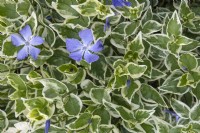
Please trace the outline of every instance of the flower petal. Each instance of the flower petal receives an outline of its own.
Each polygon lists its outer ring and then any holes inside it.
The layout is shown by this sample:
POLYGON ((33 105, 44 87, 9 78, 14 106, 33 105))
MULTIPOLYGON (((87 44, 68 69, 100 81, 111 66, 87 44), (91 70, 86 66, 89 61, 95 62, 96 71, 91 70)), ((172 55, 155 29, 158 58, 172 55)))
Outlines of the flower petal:
POLYGON ((131 80, 129 78, 126 83, 126 87, 129 88, 131 84, 131 80))
POLYGON ((35 46, 40 45, 44 42, 43 38, 38 36, 36 36, 32 37, 32 39, 30 40, 30 44, 34 45, 35 46))
POLYGON ((106 21, 104 25, 104 32, 106 32, 106 30, 110 28, 110 24, 109 19, 107 16, 106 21))
POLYGON ((29 53, 32 57, 35 61, 36 60, 40 52, 40 49, 37 48, 30 45, 29 48, 29 53))
POLYGON ((28 58, 28 48, 29 47, 25 46, 18 52, 17 57, 18 60, 22 60, 26 58, 27 56, 28 58))
POLYGON ((82 58, 84 51, 80 50, 77 51, 72 53, 70 53, 69 57, 73 59, 73 60, 80 61, 82 60, 82 58))
POLYGON ((32 35, 32 33, 31 29, 29 25, 26 25, 25 27, 20 30, 20 33, 26 41, 28 41, 32 35))
POLYGON ((123 4, 123 0, 112 0, 112 5, 116 7, 123 7, 124 5, 123 4))
POLYGON ((99 56, 91 53, 87 50, 86 52, 85 50, 84 59, 89 63, 91 63, 97 61, 99 58, 99 56))
POLYGON ((83 47, 83 45, 79 40, 75 39, 66 39, 66 47, 69 52, 73 52, 78 50, 82 48, 80 47, 83 47))
POLYGON ((103 44, 101 40, 98 40, 95 44, 90 47, 89 50, 93 52, 98 52, 102 50, 103 50, 103 44))
POLYGON ((20 35, 16 34, 12 34, 11 36, 11 40, 13 44, 13 45, 18 46, 19 46, 26 43, 25 42, 25 41, 20 35))
POLYGON ((45 124, 45 133, 48 133, 50 126, 50 120, 47 120, 45 124))
POLYGON ((90 29, 86 29, 79 32, 79 37, 81 38, 84 45, 88 45, 91 44, 92 40, 93 42, 93 37, 92 30, 90 29))
POLYGON ((124 4, 127 6, 131 6, 132 5, 131 2, 125 1, 124 0, 124 4))
POLYGON ((112 0, 112 2, 113 6, 117 7, 130 6, 131 6, 131 2, 129 2, 125 0, 112 0))

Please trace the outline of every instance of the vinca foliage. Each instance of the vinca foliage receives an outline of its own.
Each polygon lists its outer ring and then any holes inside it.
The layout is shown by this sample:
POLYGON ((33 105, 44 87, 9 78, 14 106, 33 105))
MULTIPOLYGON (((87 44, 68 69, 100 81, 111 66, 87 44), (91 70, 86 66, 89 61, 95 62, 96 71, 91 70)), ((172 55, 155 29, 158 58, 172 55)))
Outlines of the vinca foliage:
POLYGON ((198 0, 77 0, 1 0, 0 5, 0 132, 7 133, 103 133, 200 133, 200 128, 200 40, 200 4, 198 0))

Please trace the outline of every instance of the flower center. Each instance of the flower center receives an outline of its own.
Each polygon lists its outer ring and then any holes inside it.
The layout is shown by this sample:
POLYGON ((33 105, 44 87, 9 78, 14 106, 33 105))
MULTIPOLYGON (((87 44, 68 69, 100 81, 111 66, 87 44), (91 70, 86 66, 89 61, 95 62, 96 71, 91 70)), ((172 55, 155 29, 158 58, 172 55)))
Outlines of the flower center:
POLYGON ((30 44, 29 41, 26 41, 25 44, 27 46, 31 45, 30 44))
POLYGON ((87 46, 83 46, 82 49, 84 51, 88 50, 87 49, 87 46))

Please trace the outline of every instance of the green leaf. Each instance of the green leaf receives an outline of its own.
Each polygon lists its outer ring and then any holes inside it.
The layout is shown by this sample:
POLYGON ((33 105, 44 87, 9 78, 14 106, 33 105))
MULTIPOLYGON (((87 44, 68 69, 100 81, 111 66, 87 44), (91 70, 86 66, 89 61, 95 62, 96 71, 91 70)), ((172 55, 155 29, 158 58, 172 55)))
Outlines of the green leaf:
POLYGON ((44 86, 43 89, 42 93, 44 97, 51 99, 58 99, 62 98, 60 96, 66 93, 67 91, 68 93, 68 89, 67 86, 63 83, 55 79, 51 78, 47 79, 43 79, 37 80, 44 86))
POLYGON ((2 3, 1 1, 0 6, 0 16, 3 17, 10 19, 18 19, 20 17, 16 11, 16 3, 14 2, 4 2, 2 3))
POLYGON ((200 114, 199 116, 200 112, 200 104, 198 103, 196 103, 192 108, 190 112, 189 112, 190 114, 190 118, 194 121, 198 121, 199 123, 200 119, 200 114))
POLYGON ((138 124, 139 122, 139 124, 143 123, 148 120, 155 111, 153 110, 142 110, 141 109, 137 110, 134 114, 134 116, 138 124))
POLYGON ((178 61, 179 61, 179 65, 181 69, 186 68, 189 70, 193 70, 197 68, 198 64, 197 60, 194 55, 187 53, 185 53, 181 55, 178 61))
POLYGON ((72 7, 78 12, 82 15, 87 16, 96 16, 98 12, 97 12, 96 8, 93 7, 97 7, 100 2, 99 2, 95 0, 94 1, 90 0, 85 0, 87 1, 83 3, 78 5, 73 5, 72 7))
POLYGON ((15 117, 18 117, 22 112, 23 114, 23 112, 26 108, 23 102, 23 100, 19 99, 17 100, 15 100, 15 117))
MULTIPOLYGON (((199 82, 200 77, 200 73, 199 70, 193 70, 188 73, 190 73, 192 77, 190 77, 190 80, 195 80, 193 81, 197 83, 198 82, 199 82)), ((186 68, 183 68, 183 70, 187 71, 187 67, 186 70, 184 69, 186 68)))
POLYGON ((68 56, 67 51, 64 49, 61 48, 59 49, 54 50, 54 52, 53 56, 50 57, 47 61, 48 64, 54 66, 60 66, 60 65, 69 63, 71 60, 68 56))
POLYGON ((105 78, 105 74, 107 73, 105 73, 107 68, 107 64, 105 60, 105 57, 103 55, 99 55, 99 57, 100 57, 98 61, 92 63, 91 65, 91 69, 87 71, 89 75, 98 80, 104 80, 105 78))
POLYGON ((118 118, 119 117, 119 113, 116 111, 116 107, 119 107, 117 105, 107 101, 103 99, 103 104, 108 112, 109 112, 111 116, 118 118))
POLYGON ((128 51, 127 51, 124 57, 124 59, 128 61, 129 62, 136 62, 134 61, 139 62, 143 60, 141 59, 140 56, 138 52, 128 51))
POLYGON ((146 41, 148 41, 150 45, 157 48, 161 50, 167 50, 167 45, 170 40, 170 39, 167 35, 163 34, 155 34, 147 36, 146 41))
POLYGON ((31 120, 37 121, 40 120, 48 120, 53 114, 55 109, 54 105, 48 102, 45 98, 41 97, 37 97, 35 98, 34 98, 26 100, 24 98, 24 104, 29 111, 29 114, 28 112, 27 117, 31 120))
POLYGON ((178 115, 179 116, 184 118, 188 118, 189 116, 190 109, 187 105, 180 101, 175 99, 172 99, 171 104, 171 105, 173 109, 178 115))
POLYGON ((101 124, 99 127, 99 133, 110 133, 114 127, 113 125, 101 124))
POLYGON ((124 121, 133 123, 134 125, 136 122, 136 120, 135 120, 133 112, 130 110, 128 110, 128 109, 121 106, 117 107, 116 106, 116 110, 124 121))
POLYGON ((181 17, 184 22, 183 25, 189 28, 195 28, 195 26, 193 22, 193 20, 195 17, 195 13, 193 12, 192 11, 189 6, 188 3, 188 1, 186 0, 182 0, 180 6, 180 8, 179 13, 181 17))
POLYGON ((0 63, 0 79, 2 79, 6 78, 6 77, 10 72, 9 67, 7 65, 0 63))
POLYGON ((101 38, 105 38, 107 36, 105 32, 104 31, 104 23, 98 22, 94 22, 92 26, 91 26, 95 40, 97 40, 101 38))
POLYGON ((122 35, 126 34, 125 33, 124 28, 125 30, 126 25, 127 27, 129 23, 127 22, 124 22, 120 23, 114 28, 112 32, 115 33, 122 35))
POLYGON ((110 39, 111 37, 110 42, 114 47, 122 49, 125 49, 124 45, 125 47, 127 45, 127 41, 128 40, 124 39, 124 35, 121 35, 117 33, 114 33, 112 34, 111 35, 110 39))
POLYGON ((15 57, 17 52, 19 49, 20 48, 15 46, 11 43, 13 42, 4 41, 3 44, 2 49, 4 50, 2 50, 4 55, 7 57, 15 57))
POLYGON ((151 6, 147 9, 147 10, 142 17, 142 22, 143 24, 150 20, 152 20, 153 16, 153 14, 151 6))
MULTIPOLYGON (((7 19, 3 19, 3 18, 0 20, 0 30, 2 33, 3 31, 5 32, 4 30, 6 30, 5 27, 7 27, 7 24, 11 24, 9 22, 7 19), (4 20, 6 20, 4 21, 4 20), (5 21, 7 21, 5 22, 5 21)), ((2 46, 4 40, 6 39, 6 35, 2 35, 0 36, 0 46, 2 46)))
POLYGON ((188 85, 192 85, 193 82, 194 84, 194 80, 191 74, 190 73, 186 73, 182 75, 177 85, 179 87, 183 87, 188 85))
POLYGON ((83 104, 82 106, 82 102, 81 100, 78 96, 73 94, 72 92, 67 98, 67 100, 63 101, 63 110, 67 115, 72 116, 77 116, 80 112, 81 111, 83 104))
POLYGON ((152 74, 152 68, 153 68, 151 60, 149 60, 145 55, 141 63, 138 64, 142 65, 146 65, 147 67, 147 68, 144 74, 146 77, 151 78, 152 74))
POLYGON ((150 81, 154 81, 165 77, 166 75, 166 73, 162 72, 158 69, 152 68, 151 78, 149 78, 150 81))
POLYGON ((81 4, 77 5, 72 5, 73 8, 82 15, 85 16, 89 17, 98 15, 98 18, 103 19, 104 19, 110 16, 113 16, 114 14, 111 9, 107 6, 103 5, 103 4, 96 0, 87 0, 87 1, 81 4))
POLYGON ((191 41, 189 45, 182 45, 182 51, 191 51, 199 47, 200 42, 195 40, 192 40, 192 43, 191 41))
MULTIPOLYGON (((112 67, 116 69, 118 66, 125 66, 126 64, 126 62, 120 58, 118 59, 117 59, 113 62, 112 66, 114 66, 112 67)), ((125 71, 124 73, 126 73, 125 71)))
POLYGON ((182 46, 181 45, 177 45, 175 40, 172 41, 167 44, 167 48, 170 53, 177 55, 180 53, 182 46))
POLYGON ((90 23, 90 18, 89 17, 79 16, 79 18, 69 19, 66 20, 66 23, 69 24, 73 25, 73 27, 83 26, 84 27, 88 27, 90 23))
POLYGON ((147 68, 147 66, 143 65, 139 65, 132 63, 128 63, 126 66, 126 67, 128 71, 130 76, 135 79, 136 78, 138 78, 142 76, 146 70, 147 68))
POLYGON ((48 43, 46 44, 50 46, 48 47, 50 47, 54 46, 56 39, 56 37, 54 31, 42 21, 41 22, 42 18, 41 15, 39 19, 38 17, 38 21, 44 25, 44 27, 40 26, 39 26, 36 28, 38 32, 38 34, 42 36, 43 37, 45 41, 44 44, 48 43))
POLYGON ((73 76, 68 79, 70 83, 75 84, 79 84, 84 80, 86 76, 86 72, 83 68, 79 68, 77 73, 73 78, 73 76))
POLYGON ((78 12, 71 7, 71 5, 73 5, 77 4, 77 2, 73 0, 66 0, 68 1, 64 0, 56 0, 56 2, 52 1, 52 6, 57 12, 58 13, 63 17, 67 19, 76 18, 79 16, 78 12))
POLYGON ((88 113, 84 113, 80 115, 78 119, 77 119, 73 122, 72 122, 68 125, 66 126, 71 130, 80 130, 86 128, 90 123, 92 116, 92 114, 88 113))
POLYGON ((148 45, 147 47, 149 48, 150 47, 150 50, 148 51, 147 52, 148 48, 146 51, 147 56, 149 54, 153 59, 158 60, 163 60, 166 56, 166 54, 164 50, 158 49, 159 48, 149 46, 150 45, 147 41, 146 44, 147 45, 148 45))
MULTIPOLYGON (((112 94, 112 102, 116 104, 118 106, 122 106, 130 110, 132 109, 132 108, 131 104, 127 101, 126 102, 126 98, 125 100, 120 94, 112 94)), ((136 106, 133 108, 137 108, 137 104, 136 106)))
POLYGON ((154 124, 147 123, 143 123, 140 125, 144 130, 145 131, 148 133, 154 133, 155 129, 153 125, 154 124))
POLYGON ((182 72, 178 70, 176 70, 172 72, 171 75, 169 75, 162 85, 159 87, 158 88, 163 91, 169 93, 180 95, 182 95, 188 91, 188 87, 177 87, 177 85, 181 76, 182 76, 182 72))
POLYGON ((132 35, 136 34, 137 31, 139 27, 140 23, 139 21, 135 21, 127 23, 126 27, 125 28, 125 33, 127 37, 132 35))
MULTIPOLYGON (((14 24, 6 18, 1 18, 0 21, 0 32, 4 33, 11 32, 12 28, 13 30, 14 24)), ((8 35, 1 35, 0 38, 0 44, 2 47, 3 42, 7 36, 8 35)))
POLYGON ((103 88, 93 88, 91 89, 89 94, 91 99, 94 103, 101 104, 102 104, 102 101, 103 99, 109 102, 110 100, 111 102, 110 94, 109 96, 108 90, 107 90, 103 88))
MULTIPOLYGON (((38 27, 37 28, 38 24, 38 20, 35 12, 32 12, 30 16, 30 17, 27 18, 26 21, 25 20, 21 26, 21 29, 27 25, 28 25, 32 28, 31 29, 34 36, 36 34, 36 30, 40 29, 39 30, 41 29, 38 27)), ((37 33, 38 35, 40 34, 38 33, 37 33)))
MULTIPOLYGON (((65 133, 68 131, 62 127, 63 128, 53 125, 52 123, 49 129, 49 132, 56 132, 61 133, 65 133)), ((44 131, 44 127, 42 127, 33 131, 35 132, 33 133, 43 133, 44 131)))
POLYGON ((142 84, 140 89, 141 93, 141 94, 143 98, 144 99, 149 102, 157 103, 158 104, 165 107, 167 106, 165 102, 161 96, 155 89, 155 88, 152 87, 146 84, 142 84))
POLYGON ((9 121, 8 121, 6 113, 2 110, 0 110, 0 131, 3 132, 5 131, 8 126, 9 121))
POLYGON ((104 124, 109 124, 111 121, 111 117, 109 113, 105 108, 106 107, 101 106, 103 107, 98 108, 94 110, 93 115, 96 115, 100 116, 101 120, 101 122, 99 123, 104 124))
POLYGON ((187 45, 191 44, 193 41, 193 40, 185 36, 179 36, 177 37, 176 38, 174 44, 175 42, 175 44, 180 46, 187 45))
POLYGON ((91 120, 91 124, 89 126, 90 132, 94 132, 92 133, 97 132, 98 132, 99 128, 100 120, 101 122, 101 117, 97 115, 93 115, 95 116, 92 116, 91 120))
POLYGON ((177 69, 180 69, 178 63, 178 61, 175 55, 171 54, 169 54, 165 59, 165 66, 171 71, 173 71, 177 69))
POLYGON ((132 98, 137 91, 139 90, 141 83, 138 81, 131 80, 130 83, 131 81, 130 86, 127 86, 121 89, 121 91, 122 97, 126 99, 130 102, 131 102, 132 98))
POLYGON ((172 133, 170 132, 169 131, 169 130, 171 127, 170 128, 169 123, 164 122, 166 121, 157 120, 158 130, 160 133, 172 133))
POLYGON ((30 63, 34 65, 36 67, 42 66, 42 65, 46 63, 46 59, 47 60, 53 55, 53 51, 52 50, 48 50, 44 49, 46 50, 42 50, 38 56, 37 60, 34 60, 31 56, 30 61, 30 63))
POLYGON ((77 74, 78 70, 78 68, 73 64, 63 64, 56 69, 62 73, 66 74, 68 76, 73 76, 77 74))
POLYGON ((38 73, 35 71, 30 71, 28 75, 27 74, 27 79, 31 81, 32 81, 42 78, 42 76, 38 73))
POLYGON ((132 51, 135 52, 139 52, 137 53, 142 54, 144 52, 144 48, 142 40, 142 34, 140 31, 133 41, 128 44, 127 49, 132 51))
POLYGON ((200 100, 200 88, 199 90, 200 86, 200 82, 198 82, 195 88, 192 89, 192 92, 197 99, 200 100))
POLYGON ((80 85, 84 92, 85 94, 86 92, 85 96, 86 94, 89 98, 89 93, 92 88, 96 87, 96 86, 91 80, 85 79, 87 80, 82 81, 80 85))
POLYGON ((192 125, 192 129, 196 132, 198 132, 196 133, 200 132, 200 124, 197 122, 191 122, 190 124, 192 125))
POLYGON ((122 76, 118 75, 117 75, 114 77, 113 86, 111 87, 116 88, 121 88, 126 86, 127 80, 127 76, 123 75, 122 76))
POLYGON ((182 25, 178 15, 177 11, 175 11, 172 16, 167 25, 167 33, 169 36, 173 35, 176 36, 180 36, 178 35, 182 34, 182 25))
POLYGON ((174 127, 169 130, 167 130, 171 133, 175 133, 182 132, 182 127, 174 127))
POLYGON ((16 91, 9 96, 12 100, 16 100, 22 98, 26 98, 27 94, 27 89, 26 85, 22 79, 21 79, 19 75, 12 73, 10 73, 7 77, 8 81, 8 85, 9 83, 16 91))
POLYGON ((72 29, 69 25, 62 23, 64 24, 60 23, 62 24, 58 23, 52 23, 54 24, 50 24, 50 27, 54 29, 60 38, 65 42, 66 40, 66 38, 78 38, 78 36, 77 36, 79 31, 76 29, 72 29))
POLYGON ((131 21, 136 20, 140 18, 142 14, 144 6, 144 3, 140 4, 136 5, 138 6, 126 8, 120 9, 122 10, 122 14, 125 18, 129 18, 131 21))
POLYGON ((161 30, 162 26, 161 24, 154 20, 149 20, 143 25, 142 32, 142 33, 147 34, 151 34, 157 32, 161 30))
POLYGON ((16 10, 18 14, 28 16, 28 13, 31 6, 29 0, 24 0, 22 1, 18 1, 16 8, 16 10))
POLYGON ((113 66, 115 69, 114 74, 120 76, 128 75, 128 71, 126 67, 125 66, 125 62, 120 59, 116 61, 115 61, 113 65, 113 66))

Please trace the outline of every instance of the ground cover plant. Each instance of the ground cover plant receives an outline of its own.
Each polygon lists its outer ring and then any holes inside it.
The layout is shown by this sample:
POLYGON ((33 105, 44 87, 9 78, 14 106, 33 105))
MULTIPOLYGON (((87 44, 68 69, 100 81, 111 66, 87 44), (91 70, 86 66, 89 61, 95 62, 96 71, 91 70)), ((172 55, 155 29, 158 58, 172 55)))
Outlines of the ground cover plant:
POLYGON ((0 5, 0 127, 0 132, 5 133, 44 133, 148 133, 200 133, 200 55, 200 2, 196 0, 102 0, 1 0, 0 5))

